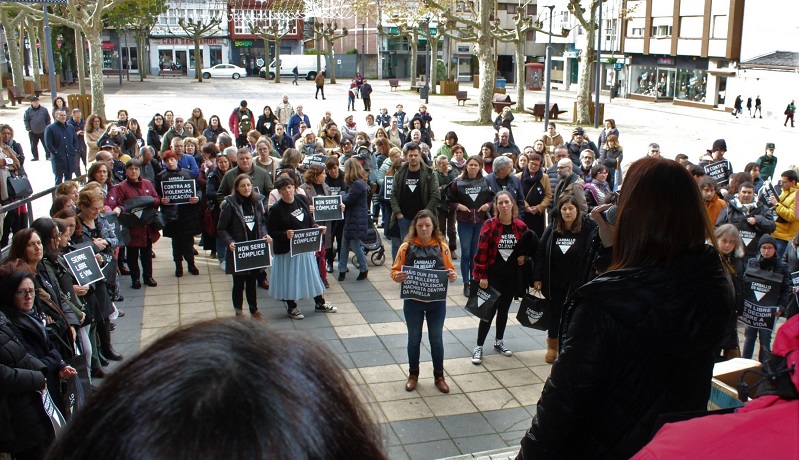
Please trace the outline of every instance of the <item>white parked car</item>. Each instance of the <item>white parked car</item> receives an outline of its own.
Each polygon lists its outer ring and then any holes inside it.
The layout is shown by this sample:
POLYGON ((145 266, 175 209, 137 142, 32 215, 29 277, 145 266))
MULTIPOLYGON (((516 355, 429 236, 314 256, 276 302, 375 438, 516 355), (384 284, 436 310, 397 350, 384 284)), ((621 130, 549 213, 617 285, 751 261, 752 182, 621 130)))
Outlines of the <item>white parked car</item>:
POLYGON ((241 77, 246 77, 247 75, 246 69, 237 66, 232 64, 219 64, 209 68, 202 69, 202 76, 206 79, 214 77, 223 77, 237 79, 241 77))

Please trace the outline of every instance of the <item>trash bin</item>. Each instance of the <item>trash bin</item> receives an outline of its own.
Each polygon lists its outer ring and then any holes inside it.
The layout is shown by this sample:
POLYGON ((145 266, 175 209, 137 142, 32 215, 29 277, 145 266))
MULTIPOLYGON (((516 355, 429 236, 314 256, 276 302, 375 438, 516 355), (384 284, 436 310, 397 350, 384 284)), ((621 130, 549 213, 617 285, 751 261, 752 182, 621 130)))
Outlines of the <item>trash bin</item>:
POLYGON ((496 88, 499 88, 504 89, 506 86, 506 79, 500 77, 496 79, 496 88))
POLYGON ((420 99, 424 99, 427 100, 428 98, 428 94, 429 88, 426 86, 422 86, 420 89, 419 94, 420 92, 420 99))

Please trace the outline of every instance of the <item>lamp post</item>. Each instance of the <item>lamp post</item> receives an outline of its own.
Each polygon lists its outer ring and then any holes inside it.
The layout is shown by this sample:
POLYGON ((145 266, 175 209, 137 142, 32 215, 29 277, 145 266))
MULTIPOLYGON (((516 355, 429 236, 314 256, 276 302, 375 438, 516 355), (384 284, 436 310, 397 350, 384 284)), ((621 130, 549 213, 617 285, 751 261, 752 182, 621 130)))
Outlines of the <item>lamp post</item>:
POLYGON ((366 40, 365 31, 365 23, 363 23, 362 26, 362 60, 361 73, 362 77, 365 77, 365 44, 366 40))
POLYGON ((598 10, 599 8, 599 16, 597 34, 596 71, 595 105, 594 110, 594 128, 598 128, 600 124, 600 100, 601 78, 601 61, 602 35, 602 10, 603 8, 602 1, 600 0, 598 10))
POLYGON ((554 5, 547 5, 544 7, 549 8, 549 32, 548 43, 546 51, 546 70, 545 74, 546 84, 545 109, 544 126, 544 130, 545 132, 548 128, 550 113, 549 106, 550 102, 551 82, 551 68, 552 46, 552 24, 554 5))

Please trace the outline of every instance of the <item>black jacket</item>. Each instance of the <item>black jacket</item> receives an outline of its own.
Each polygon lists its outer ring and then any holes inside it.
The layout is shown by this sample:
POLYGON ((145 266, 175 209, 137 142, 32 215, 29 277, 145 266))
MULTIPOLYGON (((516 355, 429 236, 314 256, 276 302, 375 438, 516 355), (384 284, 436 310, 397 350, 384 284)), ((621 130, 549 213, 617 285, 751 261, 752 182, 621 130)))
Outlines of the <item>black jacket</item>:
MULTIPOLYGON (((226 247, 235 242, 238 243, 249 240, 245 226, 243 209, 234 196, 228 195, 225 199, 222 205, 217 230, 217 238, 220 238, 226 247)), ((256 195, 257 200, 253 205, 254 219, 256 224, 253 229, 255 233, 255 239, 264 238, 267 234, 267 229, 265 217, 264 201, 262 195, 256 195)), ((234 264, 232 251, 228 250, 226 256, 226 274, 234 274, 234 264)))
POLYGON ((686 257, 665 268, 631 268, 608 272, 579 288, 564 308, 561 332, 561 352, 544 387, 531 428, 522 440, 519 459, 566 459, 579 458, 628 459, 642 448, 650 439, 656 419, 662 413, 705 410, 710 391, 714 352, 721 338, 733 301, 733 289, 716 250, 708 245, 700 254, 686 257))
MULTIPOLYGON (((200 203, 194 204, 187 203, 185 204, 175 205, 169 204, 161 206, 161 211, 166 222, 166 226, 163 231, 163 235, 167 237, 172 238, 184 235, 196 235, 201 233, 202 229, 200 221, 200 203)), ((155 187, 157 192, 161 192, 162 188, 161 183, 172 178, 189 180, 193 179, 188 169, 181 169, 178 165, 177 170, 172 171, 165 169, 156 177, 155 187)))
POLYGON ((729 201, 727 206, 722 209, 715 223, 716 228, 724 224, 729 223, 735 226, 739 231, 744 240, 745 250, 745 259, 749 259, 755 257, 759 254, 758 242, 763 234, 771 234, 776 228, 776 224, 768 207, 760 203, 756 203, 754 207, 746 213, 737 198, 729 201), (750 217, 754 217, 756 221, 754 225, 750 225, 747 220, 750 217))
POLYGON ((43 407, 40 391, 45 387, 45 378, 46 366, 34 356, 28 353, 23 345, 16 337, 10 326, 9 321, 4 314, 0 312, 0 385, 3 389, 0 395, 0 452, 17 452, 26 450, 38 444, 51 442, 54 437, 52 424, 43 407))
MULTIPOLYGON (((569 293, 592 278, 592 267, 595 241, 597 234, 597 224, 587 215, 583 213, 578 250, 578 261, 573 271, 573 277, 569 293)), ((549 224, 545 230, 538 245, 533 266, 533 281, 542 281, 542 291, 546 298, 551 298, 551 281, 550 277, 552 252, 554 245, 555 234, 553 224, 549 224)))

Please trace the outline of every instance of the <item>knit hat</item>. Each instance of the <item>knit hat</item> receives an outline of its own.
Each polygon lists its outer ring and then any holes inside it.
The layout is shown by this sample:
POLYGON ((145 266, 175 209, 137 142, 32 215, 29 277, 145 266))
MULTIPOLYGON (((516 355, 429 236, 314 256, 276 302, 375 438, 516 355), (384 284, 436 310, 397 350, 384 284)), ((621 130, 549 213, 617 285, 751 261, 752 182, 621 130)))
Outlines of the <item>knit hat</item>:
POLYGON ((768 234, 764 234, 760 239, 758 243, 758 248, 760 248, 765 244, 769 244, 773 245, 776 250, 777 246, 777 242, 775 238, 768 234))
POLYGON ((716 139, 718 140, 714 141, 713 146, 710 152, 714 152, 720 150, 727 151, 727 147, 726 142, 724 139, 716 139))

